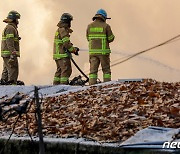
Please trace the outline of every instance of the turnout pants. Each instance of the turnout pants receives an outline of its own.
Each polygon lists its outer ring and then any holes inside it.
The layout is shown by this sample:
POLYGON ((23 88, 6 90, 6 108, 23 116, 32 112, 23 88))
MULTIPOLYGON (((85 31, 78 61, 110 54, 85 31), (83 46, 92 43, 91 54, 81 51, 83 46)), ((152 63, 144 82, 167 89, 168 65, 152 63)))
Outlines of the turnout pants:
POLYGON ((98 73, 99 64, 101 63, 101 65, 103 73, 103 78, 104 82, 111 81, 111 77, 110 62, 110 55, 90 55, 89 59, 90 65, 89 83, 89 85, 92 85, 97 83, 98 73))
POLYGON ((69 84, 69 78, 72 72, 71 62, 69 58, 61 58, 63 59, 55 60, 57 68, 54 78, 53 85, 64 84, 69 84))
POLYGON ((1 79, 5 81, 10 83, 15 84, 17 83, 17 80, 19 72, 18 60, 16 56, 13 60, 13 62, 12 60, 10 64, 9 62, 10 58, 9 57, 7 58, 3 58, 3 68, 2 75, 1 79))

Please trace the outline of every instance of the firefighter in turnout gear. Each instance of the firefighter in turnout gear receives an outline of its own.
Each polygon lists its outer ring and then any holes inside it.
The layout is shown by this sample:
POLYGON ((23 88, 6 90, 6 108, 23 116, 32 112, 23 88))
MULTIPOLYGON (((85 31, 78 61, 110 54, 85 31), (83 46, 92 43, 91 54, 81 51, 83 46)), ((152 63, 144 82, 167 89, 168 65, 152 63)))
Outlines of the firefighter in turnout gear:
POLYGON ((97 83, 98 73, 98 68, 100 63, 101 63, 103 74, 104 82, 111 81, 110 59, 110 55, 111 49, 110 51, 109 43, 113 41, 114 40, 114 36, 111 29, 110 24, 109 26, 106 22, 106 19, 110 19, 111 18, 107 18, 107 14, 105 10, 101 9, 97 11, 96 15, 92 18, 93 22, 88 25, 86 33, 87 40, 89 41, 89 55, 90 69, 89 80, 89 84, 92 85, 97 83))
POLYGON ((20 51, 19 42, 20 38, 17 30, 19 22, 18 19, 20 19, 20 14, 16 11, 10 11, 6 19, 3 20, 3 22, 7 23, 7 24, 2 34, 1 51, 1 56, 3 59, 3 70, 1 79, 1 83, 10 84, 15 84, 16 86, 17 82, 18 74, 19 74, 18 61, 17 57, 20 57, 20 51))
POLYGON ((73 19, 72 15, 68 13, 63 13, 58 24, 58 28, 55 34, 54 45, 53 55, 53 59, 55 60, 57 68, 57 70, 54 77, 53 85, 64 84, 68 84, 69 82, 69 78, 72 72, 71 63, 69 56, 66 52, 75 53, 73 54, 78 55, 78 52, 79 48, 75 47, 73 47, 73 45, 70 41, 70 33, 74 32, 70 29, 71 25, 71 22, 73 19))

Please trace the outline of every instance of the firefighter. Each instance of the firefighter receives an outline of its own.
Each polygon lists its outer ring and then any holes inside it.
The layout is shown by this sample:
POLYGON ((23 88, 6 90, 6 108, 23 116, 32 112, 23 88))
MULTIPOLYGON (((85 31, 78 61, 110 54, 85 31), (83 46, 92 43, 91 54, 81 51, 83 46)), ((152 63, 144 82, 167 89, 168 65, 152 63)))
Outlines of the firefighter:
POLYGON ((16 11, 10 11, 8 14, 7 18, 2 21, 6 23, 8 23, 7 24, 2 34, 1 51, 1 56, 3 59, 3 70, 1 80, 1 84, 12 84, 16 85, 19 72, 18 63, 18 58, 16 57, 20 57, 20 51, 19 42, 20 38, 17 30, 19 22, 18 19, 20 19, 20 14, 16 11))
POLYGON ((61 17, 59 23, 57 24, 58 28, 55 34, 54 44, 53 59, 55 60, 57 68, 57 70, 54 77, 53 85, 64 84, 68 84, 69 82, 69 78, 72 72, 71 63, 69 56, 67 52, 73 53, 76 55, 78 55, 79 48, 75 47, 73 47, 73 45, 70 40, 70 33, 74 32, 72 31, 74 30, 70 29, 71 25, 71 21, 73 20, 73 16, 72 15, 68 13, 64 13, 61 17))
POLYGON ((89 84, 92 85, 97 83, 98 73, 98 68, 100 63, 101 63, 103 74, 103 76, 104 82, 111 81, 110 59, 110 50, 109 43, 113 41, 114 40, 114 36, 111 29, 110 24, 109 26, 106 22, 106 19, 110 19, 111 18, 107 18, 107 14, 105 10, 101 9, 100 10, 99 9, 93 18, 92 17, 93 22, 88 25, 86 33, 87 40, 89 41, 89 55, 90 69, 89 80, 89 84))

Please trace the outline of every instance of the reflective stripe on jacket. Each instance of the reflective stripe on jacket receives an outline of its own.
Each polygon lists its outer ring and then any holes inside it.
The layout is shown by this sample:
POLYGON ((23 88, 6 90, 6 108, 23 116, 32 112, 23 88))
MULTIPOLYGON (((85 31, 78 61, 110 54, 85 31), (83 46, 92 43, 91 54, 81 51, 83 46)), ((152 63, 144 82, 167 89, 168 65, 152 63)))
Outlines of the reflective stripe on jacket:
POLYGON ((86 33, 87 40, 89 41, 89 53, 92 54, 108 54, 112 51, 110 51, 109 43, 113 41, 114 40, 114 36, 112 32, 111 27, 105 22, 99 19, 96 19, 95 21, 88 25, 88 27, 86 33))
POLYGON ((20 54, 19 39, 20 38, 18 33, 17 26, 13 23, 9 23, 5 28, 2 34, 1 49, 1 56, 4 57, 9 57, 13 51, 17 51, 16 53, 18 54, 16 54, 19 58, 20 54))
POLYGON ((54 43, 53 58, 55 60, 56 60, 68 57, 67 53, 65 53, 65 49, 68 49, 71 53, 74 49, 73 45, 70 41, 70 34, 68 34, 72 31, 66 26, 68 25, 60 23, 58 25, 59 27, 56 32, 55 34, 54 43))

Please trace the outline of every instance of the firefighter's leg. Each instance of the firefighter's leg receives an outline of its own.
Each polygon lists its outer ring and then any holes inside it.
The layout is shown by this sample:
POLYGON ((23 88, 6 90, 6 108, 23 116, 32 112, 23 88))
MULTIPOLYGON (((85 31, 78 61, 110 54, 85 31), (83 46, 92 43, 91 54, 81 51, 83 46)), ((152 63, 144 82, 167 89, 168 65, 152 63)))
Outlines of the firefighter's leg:
POLYGON ((8 69, 7 67, 8 73, 8 82, 11 84, 17 84, 17 82, 19 71, 19 66, 17 57, 13 59, 15 60, 13 62, 12 61, 10 65, 7 61, 8 65, 8 69))
POLYGON ((57 85, 60 84, 61 70, 61 66, 60 68, 61 64, 60 66, 60 60, 55 60, 57 68, 57 69, 54 76, 53 85, 57 85))
POLYGON ((61 69, 62 68, 61 72, 61 76, 60 83, 63 84, 69 84, 69 78, 72 72, 71 62, 69 58, 64 58, 62 59, 61 60, 61 67, 62 65, 61 69))
POLYGON ((9 58, 3 58, 3 69, 1 79, 3 82, 7 82, 8 80, 8 72, 6 64, 6 60, 7 62, 9 58))
POLYGON ((111 77, 110 62, 110 55, 101 55, 101 58, 100 58, 103 74, 103 78, 105 83, 106 82, 111 81, 111 77))
POLYGON ((100 62, 99 57, 95 55, 90 55, 89 60, 90 64, 90 68, 89 81, 89 85, 92 85, 97 83, 97 79, 98 69, 100 62))

